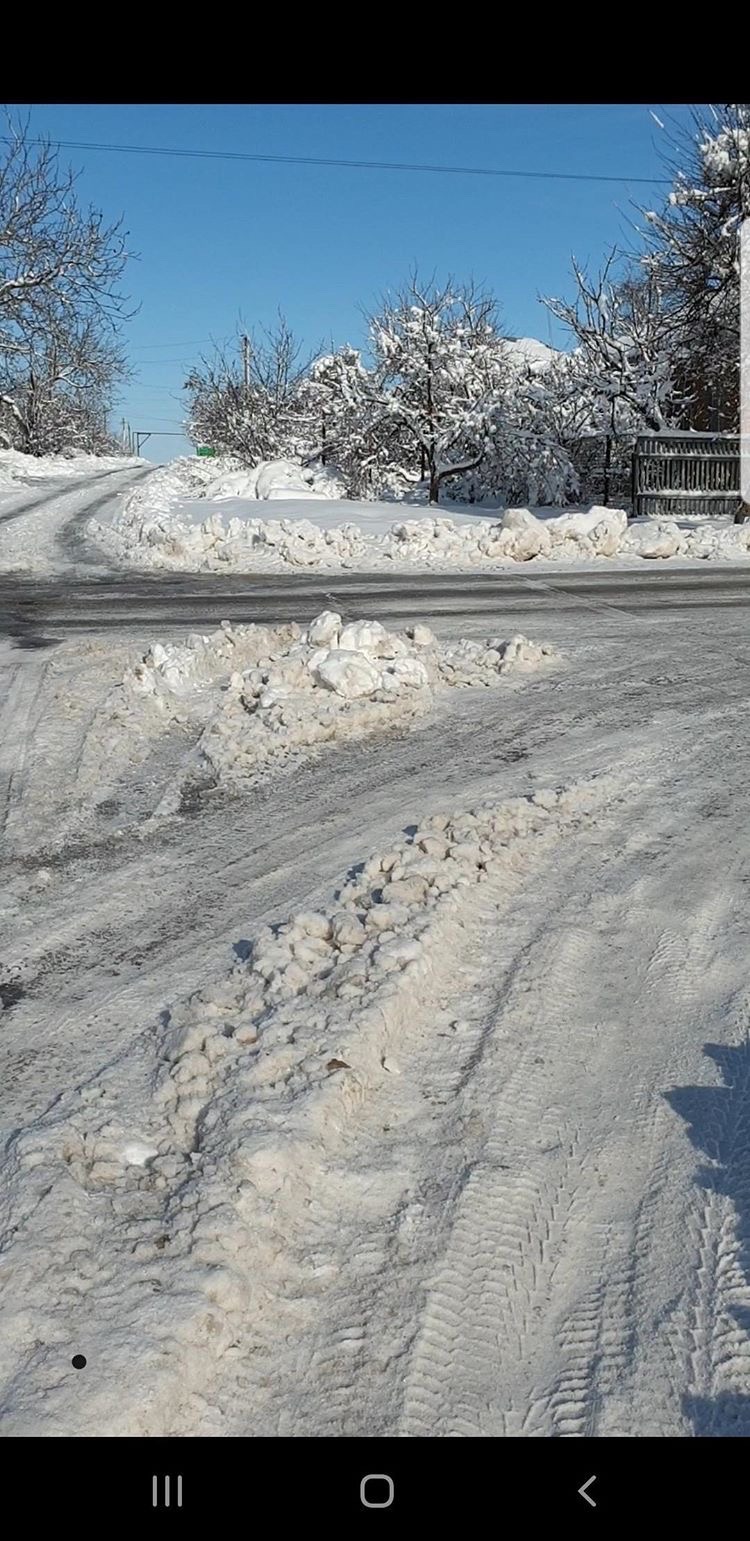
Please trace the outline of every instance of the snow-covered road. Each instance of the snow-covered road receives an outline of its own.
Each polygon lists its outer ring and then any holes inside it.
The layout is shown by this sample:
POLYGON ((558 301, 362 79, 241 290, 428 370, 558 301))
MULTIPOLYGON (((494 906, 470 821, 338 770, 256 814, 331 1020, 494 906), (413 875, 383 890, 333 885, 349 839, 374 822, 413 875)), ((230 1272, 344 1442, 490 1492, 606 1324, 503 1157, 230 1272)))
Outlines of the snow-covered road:
MULTIPOLYGON (((95 572, 98 555, 83 530, 92 517, 104 515, 113 504, 147 477, 151 468, 138 462, 103 461, 106 469, 94 469, 96 461, 89 457, 93 463, 73 476, 40 478, 35 482, 18 482, 0 496, 0 571, 4 574, 32 571, 39 573, 68 573, 84 560, 92 564, 95 572)), ((106 559, 98 569, 105 572, 109 564, 106 559)))
POLYGON ((0 635, 14 638, 19 645, 32 647, 67 636, 111 632, 149 639, 152 634, 173 628, 216 627, 226 616, 243 623, 306 622, 326 606, 333 606, 348 619, 365 615, 400 625, 421 616, 430 624, 437 617, 465 628, 467 618, 493 625, 524 625, 530 613, 535 624, 578 611, 583 618, 594 613, 688 610, 700 612, 747 605, 750 599, 750 565, 694 569, 643 569, 633 572, 577 572, 521 576, 516 573, 388 576, 361 574, 338 575, 332 584, 329 575, 255 578, 172 574, 90 573, 81 569, 45 579, 0 574, 0 635))
MULTIPOLYGON (((7 857, 2 912, 3 1127, 10 1139, 0 1174, 0 1227, 5 1238, 0 1403, 8 1433, 449 1434, 750 1434, 750 983, 748 979, 750 816, 746 747, 748 632, 741 575, 700 572, 701 593, 680 573, 581 591, 562 580, 497 582, 465 601, 461 632, 487 632, 487 613, 561 648, 566 668, 504 691, 461 691, 405 735, 345 746, 283 780, 232 800, 219 793, 144 839, 138 824, 173 772, 168 744, 116 809, 102 808, 84 840, 7 857), (237 1161, 223 1110, 238 1101, 238 1060, 205 1083, 193 1172, 158 1187, 137 1164, 103 1182, 76 1152, 92 1098, 127 1092, 143 1126, 158 1130, 165 1014, 197 988, 216 1001, 259 926, 327 903, 350 869, 434 812, 529 796, 551 786, 584 787, 599 777, 604 795, 576 824, 509 842, 478 886, 464 889, 377 1074, 351 1085, 345 1069, 328 1120, 307 1130, 298 1165, 265 1191, 237 1161), (61 1132, 72 1141, 69 1171, 49 1184, 48 1153, 61 1132), (89 1356, 85 1399, 69 1362, 76 1351, 89 1356)), ((55 747, 48 693, 56 648, 23 651, 5 644, 1 656, 7 842, 22 828, 36 762, 55 747)), ((240 1105, 274 1168, 273 1109, 292 1062, 279 1081, 240 1082, 240 1105)), ((410 606, 442 636, 455 635, 459 596, 419 589, 410 606)), ((72 656, 82 721, 94 702, 95 652, 88 675, 72 656)), ((382 595, 357 597, 356 612, 390 615, 382 595)), ((116 669, 133 637, 107 631, 116 669)), ((75 755, 76 710, 64 730, 75 755)), ((303 588, 283 583, 284 604, 303 588)))

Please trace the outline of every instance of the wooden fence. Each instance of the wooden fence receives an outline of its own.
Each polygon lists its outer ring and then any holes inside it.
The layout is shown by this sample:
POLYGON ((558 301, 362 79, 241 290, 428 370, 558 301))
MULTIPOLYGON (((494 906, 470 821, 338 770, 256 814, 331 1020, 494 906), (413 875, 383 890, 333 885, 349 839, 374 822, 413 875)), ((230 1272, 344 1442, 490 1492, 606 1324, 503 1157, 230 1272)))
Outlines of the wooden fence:
POLYGON ((637 516, 679 517, 688 515, 710 517, 733 516, 740 505, 740 437, 727 435, 639 435, 633 457, 632 490, 633 513, 637 516))

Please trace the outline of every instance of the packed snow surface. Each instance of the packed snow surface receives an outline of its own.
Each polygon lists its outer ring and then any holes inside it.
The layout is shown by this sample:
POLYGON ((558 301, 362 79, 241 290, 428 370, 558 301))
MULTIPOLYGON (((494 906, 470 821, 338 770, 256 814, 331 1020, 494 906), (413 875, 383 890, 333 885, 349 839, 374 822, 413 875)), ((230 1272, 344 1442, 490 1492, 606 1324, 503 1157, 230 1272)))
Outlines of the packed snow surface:
MULTIPOLYGON (((223 984, 175 1005, 157 1034, 146 1028, 125 1064, 120 1057, 11 1141, 4 1160, 2 1200, 7 1247, 0 1286, 3 1327, 0 1391, 7 1433, 140 1435, 184 1432, 184 1411, 199 1399, 201 1434, 222 1432, 223 1418, 215 1397, 216 1378, 251 1344, 260 1320, 276 1314, 275 1297, 285 1289, 285 1250, 305 1215, 321 1161, 336 1161, 343 1131, 358 1106, 401 1072, 399 1054, 409 1035, 415 1000, 446 986, 452 971, 451 949, 472 916, 476 888, 526 862, 529 846, 550 847, 614 796, 615 784, 603 779, 492 805, 434 814, 344 878, 323 908, 298 910, 281 924, 260 928, 223 984), (84 1342, 90 1369, 85 1396, 57 1367, 84 1342)), ((325 1284, 329 1267, 312 1252, 309 1277, 325 1284)))
POLYGON ((115 514, 118 496, 127 491, 149 473, 144 461, 123 456, 66 455, 51 457, 33 457, 13 451, 0 451, 0 572, 54 573, 74 569, 81 556, 77 536, 83 521, 110 503, 115 514))
POLYGON ((98 544, 119 561, 142 566, 207 570, 273 571, 327 568, 373 570, 396 566, 470 569, 532 561, 566 564, 606 559, 624 564, 669 558, 747 560, 750 553, 750 522, 737 526, 724 521, 655 520, 629 522, 625 511, 597 506, 585 510, 539 511, 516 507, 489 513, 451 506, 445 513, 422 505, 344 500, 333 476, 278 461, 247 472, 234 467, 218 476, 213 462, 182 460, 161 469, 128 496, 113 523, 90 522, 98 544))
POLYGON ((120 469, 137 462, 134 458, 123 456, 102 456, 74 451, 54 456, 34 456, 10 449, 0 449, 0 494, 10 487, 47 479, 54 480, 77 477, 120 469))
MULTIPOLYGON (((731 585, 708 582, 699 604, 652 581, 642 607, 602 585, 517 585, 516 599, 460 623, 484 649, 487 629, 546 636, 567 664, 496 676, 479 689, 438 685, 417 731, 374 732, 329 746, 286 777, 273 760, 235 796, 218 790, 161 822, 150 818, 223 703, 222 683, 290 653, 302 634, 231 641, 157 650, 116 631, 33 650, 0 643, 0 1422, 5 1435, 528 1437, 750 1436, 749 1120, 747 630, 741 573, 731 585), (108 694, 124 713, 92 750, 108 694), (153 691, 122 684, 136 670, 153 675, 153 691)), ((346 638, 332 602, 303 646, 324 654, 355 653, 383 672, 377 628, 346 638)), ((456 623, 438 607, 419 613, 447 649, 456 623)), ((308 692, 358 712, 372 697, 337 695, 329 681, 308 692)), ((402 659, 428 659, 434 644, 415 628, 402 659)))

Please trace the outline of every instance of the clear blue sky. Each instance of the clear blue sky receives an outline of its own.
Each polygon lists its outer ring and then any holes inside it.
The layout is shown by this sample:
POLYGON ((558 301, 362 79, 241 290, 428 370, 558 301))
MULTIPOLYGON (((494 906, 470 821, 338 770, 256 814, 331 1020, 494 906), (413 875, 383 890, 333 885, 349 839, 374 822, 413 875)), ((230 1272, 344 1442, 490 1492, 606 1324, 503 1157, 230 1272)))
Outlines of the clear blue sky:
MULTIPOLYGON (((118 408, 138 429, 180 429, 180 390, 186 370, 210 339, 231 339, 240 313, 249 331, 272 322, 279 305, 307 346, 363 342, 362 306, 370 307, 386 287, 398 285, 416 260, 421 271, 477 278, 495 290, 507 331, 561 344, 563 336, 537 298, 570 290, 570 255, 595 265, 611 244, 632 242, 633 204, 656 205, 665 190, 631 184, 626 178, 665 176, 658 149, 665 139, 646 106, 203 105, 43 105, 32 110, 32 126, 58 139, 115 144, 592 173, 625 178, 621 183, 518 180, 130 155, 94 150, 65 150, 65 157, 81 170, 79 193, 112 216, 123 213, 138 260, 131 263, 126 286, 141 309, 128 328, 129 350, 137 372, 118 408)), ((161 461, 189 449, 185 440, 153 437, 144 452, 161 461)), ((686 122, 688 108, 652 106, 662 122, 686 122)))

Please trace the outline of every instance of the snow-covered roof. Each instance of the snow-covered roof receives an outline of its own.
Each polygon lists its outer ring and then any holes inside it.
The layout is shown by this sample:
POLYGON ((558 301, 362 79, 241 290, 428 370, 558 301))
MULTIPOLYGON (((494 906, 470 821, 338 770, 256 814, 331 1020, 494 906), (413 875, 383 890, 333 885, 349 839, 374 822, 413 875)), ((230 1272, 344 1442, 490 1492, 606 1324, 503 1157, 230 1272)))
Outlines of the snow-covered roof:
POLYGON ((556 350, 534 338, 524 337, 507 339, 506 348, 509 358, 520 367, 523 366, 531 368, 534 372, 540 372, 546 369, 554 360, 557 356, 556 350))

